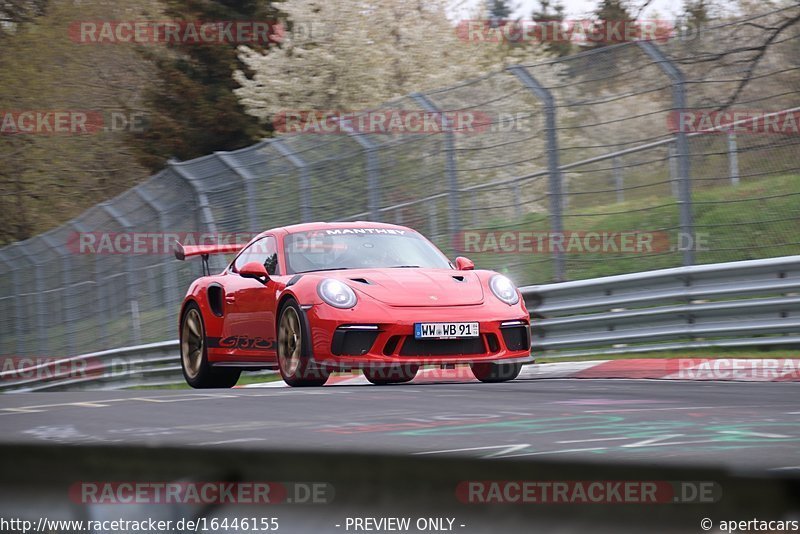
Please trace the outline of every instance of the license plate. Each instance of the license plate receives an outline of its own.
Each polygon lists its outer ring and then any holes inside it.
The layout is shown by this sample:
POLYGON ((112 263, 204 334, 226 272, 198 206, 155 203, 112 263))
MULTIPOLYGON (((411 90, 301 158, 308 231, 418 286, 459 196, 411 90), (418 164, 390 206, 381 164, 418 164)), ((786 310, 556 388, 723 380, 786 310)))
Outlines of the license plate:
POLYGON ((441 322, 435 323, 414 323, 414 335, 416 339, 448 339, 475 338, 479 336, 479 322, 459 322, 455 323, 441 322))

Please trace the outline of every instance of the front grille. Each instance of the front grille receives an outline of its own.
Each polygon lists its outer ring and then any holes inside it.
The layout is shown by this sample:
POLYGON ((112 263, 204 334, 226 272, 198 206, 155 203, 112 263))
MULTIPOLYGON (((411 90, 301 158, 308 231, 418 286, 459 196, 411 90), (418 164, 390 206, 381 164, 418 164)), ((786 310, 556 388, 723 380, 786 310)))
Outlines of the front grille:
POLYGON ((334 332, 331 349, 333 354, 338 355, 360 356, 369 352, 375 341, 379 332, 376 330, 346 330, 338 329, 334 332))
POLYGON ((494 333, 490 333, 486 335, 488 347, 490 352, 495 353, 500 351, 500 346, 498 338, 494 333))
POLYGON ((526 350, 530 350, 530 340, 528 328, 527 326, 516 326, 514 327, 507 327, 501 328, 502 335, 507 348, 513 351, 526 350))
POLYGON ((419 340, 407 335, 400 350, 400 356, 435 356, 484 354, 486 351, 482 337, 467 339, 455 339, 449 340, 427 339, 419 340))
POLYGON ((385 345, 383 350, 383 354, 387 356, 391 356, 394 352, 398 344, 402 338, 402 336, 396 335, 395 336, 391 336, 385 345))

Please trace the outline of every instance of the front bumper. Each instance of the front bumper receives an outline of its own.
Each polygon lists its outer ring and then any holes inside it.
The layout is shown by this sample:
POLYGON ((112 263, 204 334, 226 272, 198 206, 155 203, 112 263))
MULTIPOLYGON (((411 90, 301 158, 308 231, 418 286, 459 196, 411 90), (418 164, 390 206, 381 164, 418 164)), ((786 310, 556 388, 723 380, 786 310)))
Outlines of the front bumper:
POLYGON ((427 365, 466 364, 480 362, 531 362, 529 317, 523 305, 509 306, 500 303, 494 306, 481 305, 449 307, 406 307, 364 306, 360 303, 352 310, 334 309, 324 304, 305 307, 310 328, 314 361, 324 367, 343 369, 405 365, 427 365), (414 335, 414 322, 480 322, 480 334, 478 338, 459 340, 415 340, 414 335))

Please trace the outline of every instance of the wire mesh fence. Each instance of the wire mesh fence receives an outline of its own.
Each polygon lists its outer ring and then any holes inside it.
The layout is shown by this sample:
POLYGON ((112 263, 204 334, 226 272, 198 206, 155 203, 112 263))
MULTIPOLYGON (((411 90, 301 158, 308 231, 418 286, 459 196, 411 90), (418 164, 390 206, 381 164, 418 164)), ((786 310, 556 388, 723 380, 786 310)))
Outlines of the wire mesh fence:
POLYGON ((798 125, 800 103, 800 7, 792 6, 662 42, 632 42, 592 49, 576 55, 530 65, 521 65, 429 93, 410 95, 362 113, 366 116, 434 116, 438 127, 425 130, 355 128, 353 120, 341 122, 333 133, 317 131, 282 135, 241 150, 214 154, 187 162, 172 161, 163 171, 127 192, 42 235, 0 249, 4 275, 0 279, 0 354, 70 355, 175 338, 177 305, 192 279, 201 274, 199 262, 180 263, 171 256, 171 240, 234 235, 242 239, 264 229, 306 221, 375 220, 408 225, 426 234, 450 256, 467 255, 480 267, 506 272, 520 285, 585 278, 684 265, 797 254, 800 231, 800 159, 798 125))

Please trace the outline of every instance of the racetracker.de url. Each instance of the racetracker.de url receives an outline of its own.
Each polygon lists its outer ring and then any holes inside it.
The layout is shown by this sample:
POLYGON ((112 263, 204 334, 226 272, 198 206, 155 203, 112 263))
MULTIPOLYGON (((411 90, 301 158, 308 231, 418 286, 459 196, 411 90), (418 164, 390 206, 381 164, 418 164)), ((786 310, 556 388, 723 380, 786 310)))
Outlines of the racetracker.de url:
POLYGON ((169 532, 274 532, 279 530, 279 523, 277 518, 272 517, 214 518, 202 517, 194 519, 164 520, 145 519, 137 520, 118 519, 114 520, 59 520, 43 518, 34 521, 15 518, 0 518, 0 532, 6 532, 26 534, 36 533, 47 534, 62 534, 84 532, 108 534, 165 534, 169 532))

